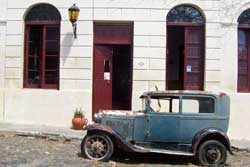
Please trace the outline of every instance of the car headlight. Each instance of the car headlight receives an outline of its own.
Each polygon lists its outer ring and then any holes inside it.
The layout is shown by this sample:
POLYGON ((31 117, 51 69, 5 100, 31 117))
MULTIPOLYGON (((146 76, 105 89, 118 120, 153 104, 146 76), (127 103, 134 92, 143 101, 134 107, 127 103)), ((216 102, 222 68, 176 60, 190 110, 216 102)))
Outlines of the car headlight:
POLYGON ((94 114, 94 122, 97 123, 101 123, 101 118, 102 120, 103 113, 99 112, 99 113, 94 114))

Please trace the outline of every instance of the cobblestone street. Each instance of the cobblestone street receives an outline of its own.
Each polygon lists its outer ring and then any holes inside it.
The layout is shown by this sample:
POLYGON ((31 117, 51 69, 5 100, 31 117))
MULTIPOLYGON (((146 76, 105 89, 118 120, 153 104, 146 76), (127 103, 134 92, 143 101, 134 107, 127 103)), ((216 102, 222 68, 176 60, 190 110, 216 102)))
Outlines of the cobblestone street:
MULTIPOLYGON (((33 137, 27 137, 17 136, 13 133, 8 133, 0 133, 0 167, 67 167, 80 167, 87 166, 85 167, 94 166, 99 167, 108 166, 112 167, 119 166, 167 166, 181 167, 187 166, 194 167, 193 160, 185 157, 167 156, 156 154, 147 154, 143 155, 133 154, 128 155, 120 153, 116 153, 112 160, 106 163, 102 162, 96 162, 85 159, 80 155, 80 141, 75 140, 69 142, 61 141, 54 141, 50 139, 45 139, 33 137)), ((243 166, 245 167, 250 166, 250 153, 245 152, 241 151, 236 153, 236 156, 229 155, 228 162, 228 166, 232 166, 237 167, 243 166)))

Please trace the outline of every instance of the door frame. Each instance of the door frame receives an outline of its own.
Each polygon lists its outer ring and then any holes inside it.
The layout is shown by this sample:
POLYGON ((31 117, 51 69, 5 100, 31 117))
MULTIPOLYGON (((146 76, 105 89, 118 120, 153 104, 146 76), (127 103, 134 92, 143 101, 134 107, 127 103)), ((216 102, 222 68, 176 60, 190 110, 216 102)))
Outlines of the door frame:
MULTIPOLYGON (((134 33, 134 22, 130 22, 114 21, 94 21, 93 26, 93 46, 92 50, 93 56, 92 62, 93 66, 92 83, 92 119, 94 119, 94 114, 93 110, 94 102, 94 96, 93 91, 94 87, 95 69, 94 70, 95 56, 95 45, 115 45, 117 44, 110 42, 112 43, 104 42, 96 42, 95 39, 96 36, 95 31, 95 26, 102 25, 115 26, 113 27, 118 26, 127 25, 129 28, 129 36, 128 38, 130 39, 129 44, 125 44, 128 45, 130 45, 130 62, 131 67, 130 72, 131 77, 130 98, 130 105, 132 108, 132 101, 133 83, 133 51, 134 45, 133 41, 134 33)), ((118 43, 118 45, 123 45, 119 43, 118 43)))
MULTIPOLYGON (((166 80, 165 83, 165 89, 168 90, 168 65, 169 57, 168 40, 168 27, 171 26, 179 26, 184 27, 184 44, 185 42, 185 27, 198 27, 203 28, 204 35, 203 35, 202 39, 204 42, 203 55, 204 53, 204 63, 203 68, 204 66, 203 73, 203 89, 204 91, 205 82, 204 84, 205 72, 205 56, 206 58, 205 51, 205 45, 206 47, 205 40, 205 24, 199 23, 181 22, 167 22, 166 25, 166 63, 165 68, 166 66, 165 75, 166 80)), ((187 52, 184 45, 184 66, 185 66, 187 52)), ((183 77, 183 83, 186 77, 185 69, 183 66, 184 70, 183 77)), ((185 91, 184 86, 185 88, 184 82, 183 84, 183 88, 185 91)))

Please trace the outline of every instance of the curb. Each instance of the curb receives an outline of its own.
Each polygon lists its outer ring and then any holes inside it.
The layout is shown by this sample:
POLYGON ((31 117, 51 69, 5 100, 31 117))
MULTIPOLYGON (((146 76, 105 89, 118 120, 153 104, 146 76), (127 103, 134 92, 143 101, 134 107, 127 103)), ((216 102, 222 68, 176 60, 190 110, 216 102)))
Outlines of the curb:
POLYGON ((67 135, 58 133, 39 132, 22 131, 19 130, 17 131, 0 130, 0 136, 2 133, 6 133, 13 136, 14 136, 31 137, 45 139, 53 141, 64 142, 78 142, 82 140, 83 136, 81 137, 71 135, 67 135))
POLYGON ((239 152, 240 151, 250 153, 250 148, 243 148, 234 146, 230 146, 232 147, 232 151, 235 152, 239 152))
POLYGON ((35 132, 19 131, 15 131, 15 133, 17 136, 30 137, 34 137, 39 138, 46 139, 54 141, 68 142, 75 141, 80 141, 81 139, 80 137, 66 136, 63 134, 49 133, 39 132, 35 132))

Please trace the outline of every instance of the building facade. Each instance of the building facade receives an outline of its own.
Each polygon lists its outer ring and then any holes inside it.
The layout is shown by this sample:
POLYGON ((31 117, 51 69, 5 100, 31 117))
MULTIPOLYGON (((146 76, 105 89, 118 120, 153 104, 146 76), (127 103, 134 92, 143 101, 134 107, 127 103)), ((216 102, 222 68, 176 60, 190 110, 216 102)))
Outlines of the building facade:
POLYGON ((155 0, 77 0, 73 1, 51 0, 24 0, 14 1, 0 0, 0 97, 0 120, 7 122, 50 125, 55 126, 70 126, 74 108, 82 106, 86 114, 87 118, 91 119, 94 112, 101 108, 126 109, 138 110, 142 107, 139 97, 144 91, 155 90, 155 86, 162 90, 169 89, 220 91, 228 93, 231 98, 231 114, 229 132, 229 137, 237 139, 250 139, 249 124, 250 113, 248 106, 250 99, 250 41, 249 37, 250 19, 250 0, 155 0), (74 3, 81 9, 77 24, 77 39, 74 38, 72 27, 68 17, 68 8, 74 3))

